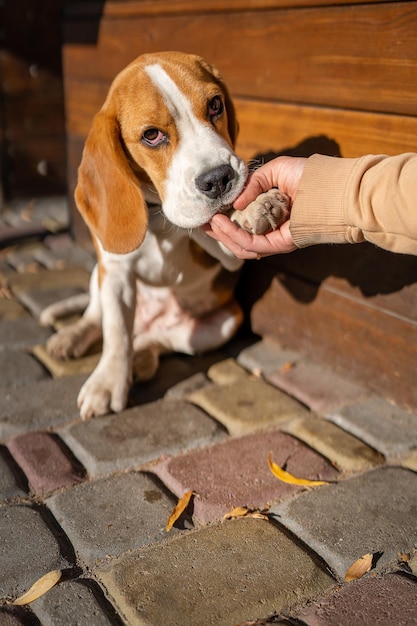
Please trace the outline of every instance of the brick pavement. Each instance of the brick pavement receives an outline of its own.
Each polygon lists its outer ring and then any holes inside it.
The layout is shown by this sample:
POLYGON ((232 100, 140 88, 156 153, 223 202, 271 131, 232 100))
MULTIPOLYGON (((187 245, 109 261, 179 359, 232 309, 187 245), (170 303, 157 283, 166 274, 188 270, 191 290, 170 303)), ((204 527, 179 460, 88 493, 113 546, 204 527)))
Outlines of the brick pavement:
POLYGON ((240 336, 223 350, 197 358, 177 356, 165 358, 155 381, 132 387, 130 408, 120 414, 82 422, 75 407, 77 391, 94 361, 79 360, 66 369, 47 360, 42 347, 51 330, 38 326, 40 308, 61 294, 85 291, 92 260, 63 233, 35 242, 18 244, 0 253, 0 625, 173 625, 303 624, 308 626, 417 624, 417 415, 395 406, 296 352, 253 337, 240 336), (9 603, 47 572, 62 569, 61 582, 27 607, 15 607, 9 603), (269 451, 274 461, 293 475, 329 483, 312 488, 282 483, 270 473, 267 461, 269 451), (366 553, 373 553, 372 569, 357 581, 345 582, 344 575, 351 564, 366 553), (195 492, 186 511, 167 534, 165 524, 178 499, 188 490, 195 492), (225 518, 234 506, 263 510, 263 517, 225 518))

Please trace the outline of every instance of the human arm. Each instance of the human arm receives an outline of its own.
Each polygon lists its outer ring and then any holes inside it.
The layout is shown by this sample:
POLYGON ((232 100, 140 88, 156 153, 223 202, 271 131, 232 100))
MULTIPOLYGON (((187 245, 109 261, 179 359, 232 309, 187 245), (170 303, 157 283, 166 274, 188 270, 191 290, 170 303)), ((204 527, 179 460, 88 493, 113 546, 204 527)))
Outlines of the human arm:
POLYGON ((390 251, 417 254, 417 154, 409 153, 390 157, 383 155, 369 155, 355 159, 337 158, 315 155, 307 159, 296 159, 289 157, 278 157, 255 171, 249 180, 245 190, 234 204, 237 209, 242 208, 259 193, 273 186, 277 186, 290 196, 291 206, 290 220, 284 223, 279 230, 264 236, 248 236, 229 223, 225 216, 215 216, 212 221, 211 234, 227 246, 240 258, 250 258, 291 251, 297 248, 323 243, 358 243, 366 240, 390 251))

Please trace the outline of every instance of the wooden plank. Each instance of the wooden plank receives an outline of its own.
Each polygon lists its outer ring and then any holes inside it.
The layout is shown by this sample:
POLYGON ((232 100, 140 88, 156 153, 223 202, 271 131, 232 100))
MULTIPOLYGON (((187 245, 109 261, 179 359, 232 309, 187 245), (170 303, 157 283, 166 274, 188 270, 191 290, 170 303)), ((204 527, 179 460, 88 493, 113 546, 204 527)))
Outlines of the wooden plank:
POLYGON ((240 128, 238 139, 238 152, 247 159, 252 159, 256 155, 263 152, 273 152, 308 156, 314 152, 320 152, 334 156, 355 157, 368 153, 396 154, 409 151, 416 151, 417 117, 351 111, 345 109, 292 105, 234 98, 240 128))
MULTIPOLYGON (((227 3, 222 0, 201 0, 197 3, 193 0, 145 0, 139 1, 138 0, 131 2, 106 2, 104 9, 104 15, 109 16, 128 16, 137 15, 138 13, 145 14, 157 15, 161 13, 180 13, 217 11, 222 12, 229 12, 246 10, 257 11, 274 8, 299 8, 313 6, 317 6, 341 4, 358 4, 363 2, 363 0, 322 0, 228 0, 227 3)), ((385 0, 367 0, 371 3, 377 3, 385 0)))
MULTIPOLYGON (((310 154, 314 151, 327 153, 349 157, 354 157, 367 153, 378 153, 395 154, 407 151, 415 151, 417 131, 417 117, 371 113, 321 107, 305 106, 268 102, 252 99, 248 100, 234 97, 240 127, 237 150, 245 159, 253 159, 255 155, 269 152, 286 153, 310 154)), ((90 128, 93 116, 101 107, 106 97, 110 81, 102 82, 94 81, 87 84, 83 81, 67 78, 65 88, 68 132, 85 138, 90 128)))
POLYGON ((282 345, 297 349, 314 359, 349 372, 349 376, 364 384, 377 393, 415 410, 417 406, 417 387, 415 383, 415 366, 417 362, 417 324, 386 313, 369 305, 365 302, 336 293, 323 284, 313 299, 311 285, 297 278, 282 275, 273 280, 268 291, 255 306, 252 313, 252 326, 254 331, 263 336, 269 336, 279 341, 282 345))
POLYGON ((417 1, 357 5, 325 6, 315 8, 277 9, 228 13, 163 14, 158 16, 133 15, 128 19, 103 17, 96 46, 77 44, 65 46, 65 66, 68 76, 88 79, 111 80, 117 72, 140 53, 168 49, 178 49, 200 54, 219 67, 235 95, 256 98, 413 115, 415 111, 415 81, 417 66, 417 1), (210 38, 201 35, 210 32, 210 38), (227 42, 226 47, 218 42, 227 42))

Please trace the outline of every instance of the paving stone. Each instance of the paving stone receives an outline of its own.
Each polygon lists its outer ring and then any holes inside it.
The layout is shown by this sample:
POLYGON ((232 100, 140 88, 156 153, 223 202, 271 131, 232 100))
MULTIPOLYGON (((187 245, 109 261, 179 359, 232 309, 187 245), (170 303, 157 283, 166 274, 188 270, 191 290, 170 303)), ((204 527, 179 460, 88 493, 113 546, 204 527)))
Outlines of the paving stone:
POLYGON ((266 376, 282 368, 286 369, 288 366, 296 363, 303 358, 298 352, 281 348, 277 342, 269 339, 264 339, 241 351, 237 358, 238 363, 246 369, 256 374, 261 373, 266 376))
MULTIPOLYGON (((105 559, 166 538, 165 526, 175 504, 174 500, 168 497, 151 478, 144 474, 134 472, 119 474, 87 483, 83 483, 61 493, 56 494, 47 499, 46 503, 70 539, 80 559, 91 566, 96 560, 105 559)), ((170 536, 180 532, 174 528, 170 532, 170 536)))
POLYGON ((348 472, 356 472, 372 468, 385 462, 383 456, 355 437, 333 424, 323 419, 318 418, 313 415, 301 418, 296 418, 282 428, 286 432, 302 440, 328 459, 343 471, 348 472))
POLYGON ((212 443, 225 437, 225 433, 216 423, 197 408, 183 401, 170 400, 166 399, 130 409, 118 414, 105 416, 98 419, 75 423, 60 430, 60 435, 75 455, 87 469, 90 476, 99 476, 110 472, 137 467, 166 455, 173 455, 186 450, 212 443))
POLYGON ((32 356, 22 349, 12 349, 6 348, 0 351, 0 388, 18 384, 23 385, 29 382, 36 381, 40 381, 48 376, 41 364, 36 361, 32 356))
POLYGON ((100 566, 96 573, 107 589, 119 611, 130 626, 168 624, 172 626, 182 626, 186 623, 195 626, 226 626, 265 617, 277 611, 289 608, 309 598, 320 595, 334 585, 334 580, 300 547, 272 524, 259 520, 243 519, 213 526, 183 535, 171 541, 127 554, 100 566))
POLYGON ((49 355, 44 345, 39 344, 32 347, 31 352, 50 373, 55 378, 70 377, 85 374, 90 374, 95 368, 100 360, 101 354, 97 353, 90 354, 80 358, 75 359, 62 360, 56 359, 49 355))
POLYGON ((7 447, 15 460, 24 472, 28 479, 29 485, 36 495, 43 496, 60 488, 69 487, 83 480, 83 473, 80 467, 70 459, 70 455, 63 450, 64 446, 56 437, 44 432, 33 432, 16 437, 8 442, 7 447))
POLYGON ((306 412, 306 409, 295 400, 257 377, 247 375, 232 383, 221 385, 213 385, 196 391, 190 395, 189 399, 221 422, 232 435, 241 435, 253 431, 267 428, 287 421, 306 412))
POLYGON ((413 471, 417 472, 417 450, 412 450, 404 455, 400 458, 399 463, 400 465, 413 471))
POLYGON ((381 626, 391 626, 396 625, 411 626, 417 623, 417 580, 396 574, 388 574, 382 577, 367 577, 349 584, 334 592, 324 600, 310 607, 299 616, 309 626, 344 626, 377 624, 381 626))
POLYGON ((369 392, 360 386, 337 374, 332 370, 305 359, 297 362, 291 367, 279 369, 267 376, 268 380, 281 389, 293 396, 316 412, 321 413, 333 407, 348 404, 361 397, 365 397, 369 392))
POLYGON ((34 257, 39 263, 49 269, 63 269, 71 267, 80 267, 90 272, 92 271, 96 263, 96 261, 92 255, 78 246, 71 244, 73 245, 60 247, 58 246, 48 247, 44 246, 35 252, 34 257))
POLYGON ((70 581, 62 581, 30 605, 43 626, 75 626, 79 625, 98 626, 114 626, 114 620, 115 610, 111 611, 111 607, 105 607, 101 592, 92 580, 84 580, 70 581))
POLYGON ((39 622, 30 610, 26 607, 3 606, 5 607, 0 607, 0 622, 1 626, 39 626, 39 622))
POLYGON ((185 398, 192 393, 197 390, 207 386, 211 384, 209 380, 203 372, 199 372, 193 375, 178 383, 174 385, 166 391, 165 396, 167 398, 174 399, 178 399, 185 398))
POLYGON ((16 475, 12 470, 12 464, 13 462, 9 457, 7 450, 2 446, 0 446, 0 503, 20 497, 25 497, 27 494, 19 485, 16 475))
POLYGON ((85 290, 77 287, 69 286, 63 286, 52 289, 34 290, 30 290, 20 293, 18 297, 20 301, 31 313, 37 320, 45 308, 50 305, 81 293, 85 293, 85 290))
POLYGON ((36 251, 42 249, 42 243, 38 242, 19 245, 14 246, 7 255, 8 264, 18 272, 24 272, 35 273, 41 269, 39 264, 35 257, 36 251))
POLYGON ((417 447, 417 415, 408 412, 396 406, 377 396, 373 396, 365 400, 341 408, 326 415, 326 417, 346 430, 350 432, 378 450, 388 457, 397 455, 407 450, 417 447))
POLYGON ((287 484, 274 477, 268 466, 267 458, 270 451, 274 461, 296 476, 311 479, 334 480, 339 476, 338 471, 327 461, 301 442, 286 434, 276 431, 269 431, 226 440, 216 445, 165 460, 151 467, 150 471, 155 472, 166 486, 179 497, 190 489, 199 495, 194 498, 194 519, 202 524, 219 519, 235 507, 262 508, 269 502, 276 502, 302 490, 299 486, 287 484))
POLYGON ((70 268, 72 269, 54 270, 42 270, 35 274, 23 273, 25 274, 16 274, 9 278, 9 284, 12 292, 18 296, 23 292, 36 290, 49 290, 62 287, 77 287, 83 289, 88 289, 89 283, 89 273, 80 268, 70 268))
POLYGON ((20 349, 27 348, 40 341, 46 341, 51 334, 51 331, 45 328, 41 328, 36 320, 29 316, 25 316, 12 320, 2 320, 0 327, 0 351, 6 348, 20 349))
POLYGON ((349 567, 361 556, 368 553, 383 553, 376 566, 379 570, 389 562, 397 559, 398 552, 412 552, 415 543, 416 529, 415 495, 417 491, 417 475, 402 468, 382 467, 343 481, 335 485, 324 486, 309 493, 304 493, 292 501, 280 503, 272 508, 278 519, 320 555, 342 579, 349 567))
POLYGON ((230 358, 214 364, 209 369, 207 375, 213 382, 222 385, 232 384, 237 381, 248 378, 245 370, 237 364, 234 358, 230 358))
POLYGON ((2 322, 10 320, 16 320, 22 317, 29 317, 29 312, 25 308, 25 307, 14 299, 5 298, 0 295, 0 321, 2 322))
POLYGON ((4 441, 14 436, 30 431, 35 431, 50 428, 79 418, 79 412, 76 402, 79 390, 86 376, 76 376, 55 380, 48 378, 20 386, 10 387, 3 391, 0 406, 0 439, 4 441))
POLYGON ((39 511, 24 505, 5 505, 0 508, 0 596, 8 596, 17 597, 29 589, 41 576, 55 569, 65 569, 70 563, 61 555, 60 546, 39 511))

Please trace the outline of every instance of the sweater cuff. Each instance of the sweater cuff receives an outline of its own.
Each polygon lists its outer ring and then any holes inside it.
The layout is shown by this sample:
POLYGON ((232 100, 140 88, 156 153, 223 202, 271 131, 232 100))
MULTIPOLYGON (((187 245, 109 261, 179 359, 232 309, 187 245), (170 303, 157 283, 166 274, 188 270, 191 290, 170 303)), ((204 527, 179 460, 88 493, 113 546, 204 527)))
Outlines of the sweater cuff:
POLYGON ((351 159, 314 155, 307 160, 291 211, 290 230, 295 244, 300 248, 322 243, 353 243, 352 237, 348 235, 349 230, 344 206, 348 182, 357 164, 359 159, 351 159))

